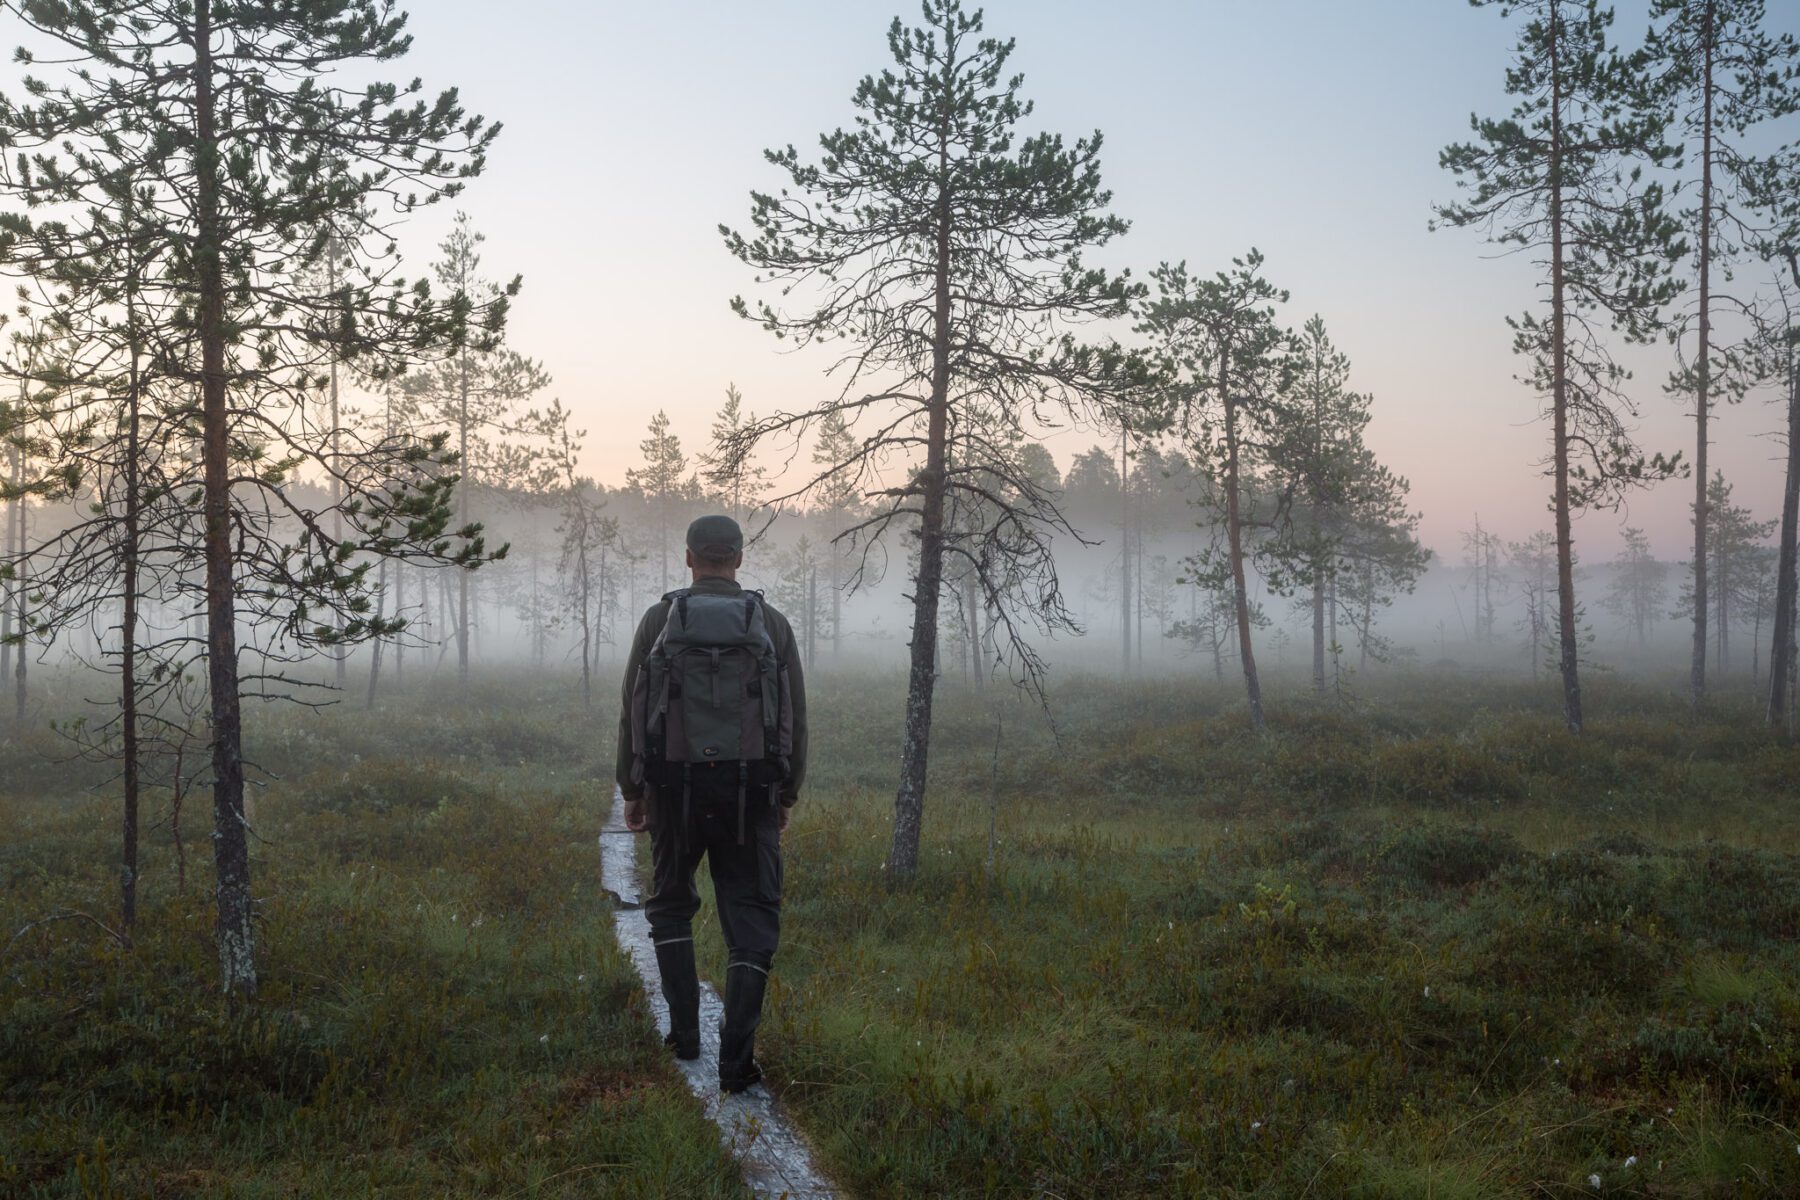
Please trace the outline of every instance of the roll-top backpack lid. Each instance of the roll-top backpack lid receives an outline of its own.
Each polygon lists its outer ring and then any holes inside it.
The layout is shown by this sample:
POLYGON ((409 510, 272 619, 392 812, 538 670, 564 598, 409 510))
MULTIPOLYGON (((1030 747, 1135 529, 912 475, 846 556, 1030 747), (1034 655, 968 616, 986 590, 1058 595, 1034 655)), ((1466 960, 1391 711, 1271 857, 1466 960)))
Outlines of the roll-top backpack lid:
POLYGON ((760 593, 748 589, 731 595, 683 589, 669 593, 670 611, 661 641, 665 652, 671 654, 695 647, 718 649, 739 647, 758 652, 773 652, 773 643, 768 631, 760 593))

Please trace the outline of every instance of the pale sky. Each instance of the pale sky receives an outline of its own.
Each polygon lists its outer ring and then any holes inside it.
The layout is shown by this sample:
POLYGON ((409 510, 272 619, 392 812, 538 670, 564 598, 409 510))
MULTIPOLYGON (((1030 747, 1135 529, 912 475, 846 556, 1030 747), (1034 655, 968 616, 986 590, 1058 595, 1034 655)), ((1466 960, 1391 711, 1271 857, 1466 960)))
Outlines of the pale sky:
MULTIPOLYGON (((1038 107, 1027 126, 1074 136, 1104 131, 1103 177, 1133 231, 1108 249, 1106 264, 1144 274, 1165 258, 1211 273, 1254 244, 1265 252, 1267 276, 1293 293, 1283 319, 1296 326, 1316 310, 1355 365, 1353 385, 1376 396, 1370 441, 1386 462, 1411 480, 1426 543, 1451 559, 1474 511, 1509 538, 1546 526, 1547 481, 1536 472, 1549 438, 1531 394, 1516 382, 1504 316, 1534 303, 1534 276, 1525 262, 1494 259, 1474 231, 1426 231, 1432 203, 1453 198, 1452 179, 1436 165, 1439 148, 1466 135, 1469 112, 1502 115, 1511 23, 1455 0, 1300 0, 1079 3, 1074 0, 999 0, 986 6, 988 32, 1018 39, 1012 63, 1038 107)), ((487 236, 485 265, 492 277, 525 276, 510 333, 514 347, 547 363, 558 395, 588 429, 587 468, 605 482, 620 482, 652 413, 665 408, 689 453, 701 448, 727 383, 736 381, 752 411, 808 404, 831 388, 819 356, 784 353, 773 338, 729 313, 729 297, 753 291, 749 271, 723 251, 716 225, 745 226, 750 188, 778 186, 760 151, 791 142, 806 152, 822 132, 850 122, 856 81, 885 65, 888 20, 918 16, 911 0, 783 0, 757 5, 700 0, 637 4, 526 0, 421 0, 411 10, 416 50, 391 73, 460 88, 469 107, 505 124, 488 169, 460 201, 487 236)), ((1778 512, 1780 475, 1777 409, 1758 399, 1718 420, 1712 458, 1761 516, 1778 512)), ((1660 555, 1683 557, 1691 483, 1669 483, 1632 501, 1629 522, 1649 527, 1660 555)), ((1666 351, 1634 383, 1647 447, 1689 450, 1691 423, 1661 390, 1666 351)), ((1614 552, 1618 519, 1600 512, 1577 526, 1581 554, 1596 565, 1614 552)), ((422 268, 450 212, 415 218, 402 237, 409 257, 422 268)), ((1077 429, 1048 442, 1061 464, 1100 437, 1077 429)), ((1644 25, 1643 4, 1622 4, 1617 30, 1635 39, 1644 25)), ((1800 5, 1770 4, 1774 27, 1800 31, 1800 5)), ((1780 138, 1800 138, 1800 120, 1789 118, 1780 138)))

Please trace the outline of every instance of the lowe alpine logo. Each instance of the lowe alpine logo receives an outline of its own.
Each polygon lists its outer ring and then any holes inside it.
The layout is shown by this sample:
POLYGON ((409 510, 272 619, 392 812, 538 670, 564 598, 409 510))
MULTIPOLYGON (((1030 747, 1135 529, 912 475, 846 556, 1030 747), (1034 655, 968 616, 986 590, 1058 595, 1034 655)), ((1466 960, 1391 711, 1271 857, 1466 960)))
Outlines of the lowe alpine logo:
POLYGON ((715 746, 709 746, 702 750, 703 756, 710 757, 716 757, 719 752, 719 748, 715 746))

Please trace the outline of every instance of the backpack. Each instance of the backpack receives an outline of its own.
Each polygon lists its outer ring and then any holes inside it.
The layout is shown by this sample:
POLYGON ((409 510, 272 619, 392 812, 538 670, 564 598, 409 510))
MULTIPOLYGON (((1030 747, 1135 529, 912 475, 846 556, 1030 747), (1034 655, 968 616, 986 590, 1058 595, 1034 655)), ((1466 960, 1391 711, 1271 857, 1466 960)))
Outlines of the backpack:
POLYGON ((738 773, 739 841, 743 841, 745 795, 751 786, 768 787, 773 802, 788 776, 794 738, 788 675, 778 662, 759 591, 722 595, 683 589, 667 594, 668 618, 634 679, 630 717, 634 780, 659 785, 683 784, 683 828, 687 826, 690 780, 695 764, 732 764, 738 773))

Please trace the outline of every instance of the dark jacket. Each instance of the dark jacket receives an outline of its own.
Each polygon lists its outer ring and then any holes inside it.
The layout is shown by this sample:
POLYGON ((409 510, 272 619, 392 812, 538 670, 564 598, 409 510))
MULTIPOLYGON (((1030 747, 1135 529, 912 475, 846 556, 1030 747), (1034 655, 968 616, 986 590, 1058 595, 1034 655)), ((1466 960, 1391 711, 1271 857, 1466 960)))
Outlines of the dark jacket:
MULTIPOLYGON (((765 619, 779 665, 787 671, 792 700, 793 748, 790 779, 784 788, 781 803, 788 808, 797 802, 805 776, 808 740, 806 698, 801 662, 792 628, 786 617, 765 601, 763 605, 765 619)), ((667 622, 670 603, 661 599, 646 612, 638 625, 628 656, 622 687, 615 778, 625 797, 633 798, 638 786, 631 781, 632 762, 630 716, 632 689, 639 669, 667 622)), ((692 591, 731 596, 742 594, 743 589, 734 581, 716 577, 705 577, 692 584, 692 591)))

